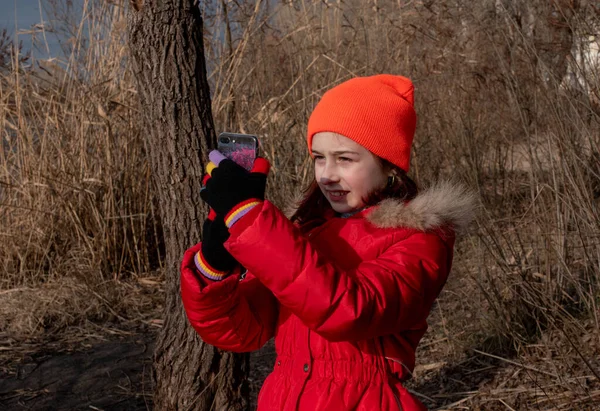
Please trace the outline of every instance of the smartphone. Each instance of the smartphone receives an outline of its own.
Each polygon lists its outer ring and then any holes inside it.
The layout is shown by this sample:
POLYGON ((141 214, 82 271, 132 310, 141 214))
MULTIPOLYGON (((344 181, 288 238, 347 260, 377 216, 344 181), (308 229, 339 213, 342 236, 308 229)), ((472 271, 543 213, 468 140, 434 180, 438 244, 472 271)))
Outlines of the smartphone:
POLYGON ((251 170, 253 166, 254 161, 258 155, 258 148, 259 144, 258 139, 255 135, 224 132, 219 135, 217 141, 217 148, 224 156, 232 160, 247 170, 251 170))

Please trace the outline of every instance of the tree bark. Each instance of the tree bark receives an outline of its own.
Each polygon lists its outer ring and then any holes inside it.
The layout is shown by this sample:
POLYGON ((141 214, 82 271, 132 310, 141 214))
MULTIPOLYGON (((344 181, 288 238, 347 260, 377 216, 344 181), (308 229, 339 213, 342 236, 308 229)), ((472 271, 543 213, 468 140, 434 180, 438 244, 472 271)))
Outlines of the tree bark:
POLYGON ((201 205, 199 194, 204 160, 209 148, 215 146, 216 141, 211 108, 210 94, 206 74, 202 33, 202 18, 194 0, 131 0, 128 28, 131 64, 136 80, 149 152, 153 171, 152 176, 158 193, 166 254, 165 262, 166 292, 164 323, 157 340, 154 357, 154 408, 158 410, 239 410, 247 408, 249 391, 247 379, 248 357, 220 351, 202 341, 187 322, 179 294, 179 263, 184 250, 199 241, 201 224, 206 211, 201 205))

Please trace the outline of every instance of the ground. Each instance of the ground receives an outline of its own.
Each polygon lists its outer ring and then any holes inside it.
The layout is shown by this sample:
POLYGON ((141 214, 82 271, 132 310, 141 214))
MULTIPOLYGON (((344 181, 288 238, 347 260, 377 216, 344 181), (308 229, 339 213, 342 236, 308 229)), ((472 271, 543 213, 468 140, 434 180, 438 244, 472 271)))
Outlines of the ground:
POLYGON ((142 334, 131 338, 121 338, 110 341, 98 342, 90 346, 81 346, 74 348, 40 346, 37 351, 26 354, 17 365, 1 375, 0 394, 0 408, 4 410, 99 410, 143 410, 151 408, 151 357, 154 334, 142 334))
MULTIPOLYGON (((0 375, 0 410, 146 410, 152 408, 151 360, 156 333, 151 331, 143 332, 137 334, 127 337, 118 337, 108 341, 80 342, 73 346, 57 342, 46 344, 32 343, 18 351, 14 356, 4 358, 0 375)), ((274 360, 274 348, 272 340, 261 350, 251 354, 251 366, 253 370, 250 380, 253 404, 264 379, 270 371, 274 360)))

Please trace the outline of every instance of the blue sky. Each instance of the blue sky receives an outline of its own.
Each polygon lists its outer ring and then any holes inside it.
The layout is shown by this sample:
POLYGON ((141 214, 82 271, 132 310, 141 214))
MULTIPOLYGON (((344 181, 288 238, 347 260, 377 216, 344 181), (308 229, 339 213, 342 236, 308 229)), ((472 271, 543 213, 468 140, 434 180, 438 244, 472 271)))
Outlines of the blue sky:
MULTIPOLYGON (((16 31, 24 31, 31 30, 35 25, 44 21, 48 25, 48 17, 44 14, 40 15, 40 0, 0 0, 0 31, 5 28, 14 40, 16 31)), ((42 33, 38 29, 36 34, 38 49, 34 51, 36 58, 46 58, 50 56, 58 56, 60 53, 60 47, 57 37, 51 33, 46 33, 46 40, 49 46, 47 50, 42 33)), ((19 40, 23 42, 24 49, 30 49, 32 46, 32 38, 31 34, 24 34, 19 34, 19 40)), ((75 4, 83 0, 74 0, 75 4)))

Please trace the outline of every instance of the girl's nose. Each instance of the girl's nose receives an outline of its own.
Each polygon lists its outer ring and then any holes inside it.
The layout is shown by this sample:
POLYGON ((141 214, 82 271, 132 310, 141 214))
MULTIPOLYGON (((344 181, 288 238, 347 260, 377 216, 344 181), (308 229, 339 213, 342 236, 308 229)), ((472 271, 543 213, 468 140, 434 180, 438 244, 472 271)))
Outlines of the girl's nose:
POLYGON ((325 184, 333 182, 338 182, 339 180, 339 176, 338 176, 336 171, 335 164, 330 163, 332 162, 327 162, 324 167, 323 169, 320 177, 321 183, 325 184))

